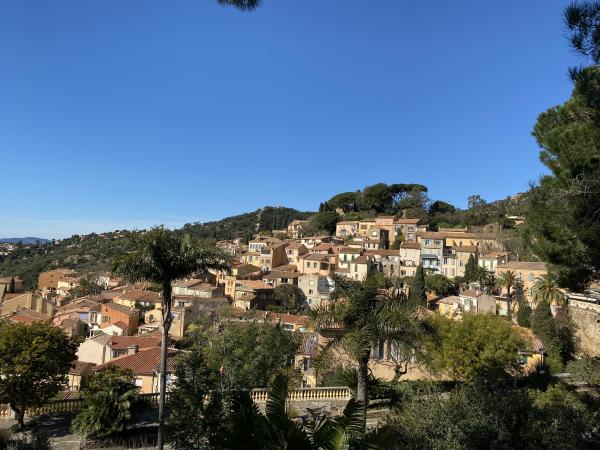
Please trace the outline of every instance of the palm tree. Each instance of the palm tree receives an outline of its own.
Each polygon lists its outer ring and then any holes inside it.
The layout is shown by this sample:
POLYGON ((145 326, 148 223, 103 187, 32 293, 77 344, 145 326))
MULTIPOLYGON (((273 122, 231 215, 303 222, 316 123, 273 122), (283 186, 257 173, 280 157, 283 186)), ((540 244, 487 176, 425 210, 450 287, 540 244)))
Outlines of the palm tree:
POLYGON ((511 296, 511 289, 516 286, 518 280, 517 276, 515 272, 510 270, 508 270, 501 273, 498 278, 499 284, 502 287, 506 288, 507 292, 507 305, 508 315, 510 316, 512 311, 511 306, 512 297, 511 296))
POLYGON ((335 277, 335 290, 327 304, 311 310, 309 314, 315 326, 323 336, 330 339, 323 351, 342 349, 358 363, 356 397, 361 404, 368 405, 367 387, 368 379, 368 365, 373 345, 383 340, 406 349, 411 353, 417 348, 423 337, 430 330, 426 307, 408 300, 404 294, 395 289, 390 289, 391 282, 379 272, 367 276, 362 282, 352 281, 345 277, 335 277))
POLYGON ((542 302, 546 302, 550 305, 559 306, 559 307, 564 305, 566 301, 565 296, 558 286, 558 280, 555 274, 552 273, 548 273, 537 278, 531 288, 531 295, 534 302, 537 305, 542 302))
POLYGON ((480 291, 483 292, 483 287, 486 280, 489 274, 489 273, 485 267, 481 266, 477 266, 477 267, 474 272, 475 274, 475 280, 479 281, 480 291))
POLYGON ((202 248, 198 242, 185 235, 177 234, 162 227, 156 227, 147 232, 136 235, 133 239, 133 246, 134 250, 115 259, 113 269, 114 273, 120 276, 127 282, 147 281, 158 284, 162 287, 161 298, 162 317, 161 322, 162 333, 161 348, 159 401, 159 427, 157 444, 159 449, 163 449, 163 432, 165 416, 166 369, 169 330, 172 322, 172 283, 178 279, 187 278, 196 273, 211 270, 230 272, 231 268, 229 257, 217 250, 202 248))

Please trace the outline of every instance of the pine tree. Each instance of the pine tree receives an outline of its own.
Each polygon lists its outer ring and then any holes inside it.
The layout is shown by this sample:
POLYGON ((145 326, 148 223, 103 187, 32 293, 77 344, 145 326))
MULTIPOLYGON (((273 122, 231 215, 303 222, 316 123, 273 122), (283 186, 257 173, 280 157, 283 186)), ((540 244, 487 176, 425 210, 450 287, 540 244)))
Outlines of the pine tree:
POLYGON ((478 265, 476 260, 473 254, 471 254, 465 266, 465 270, 464 279, 466 283, 470 283, 478 280, 478 265))
POLYGON ((425 283, 425 279, 423 267, 419 265, 416 271, 415 276, 412 281, 409 292, 409 301, 413 303, 418 305, 427 306, 427 300, 425 283))

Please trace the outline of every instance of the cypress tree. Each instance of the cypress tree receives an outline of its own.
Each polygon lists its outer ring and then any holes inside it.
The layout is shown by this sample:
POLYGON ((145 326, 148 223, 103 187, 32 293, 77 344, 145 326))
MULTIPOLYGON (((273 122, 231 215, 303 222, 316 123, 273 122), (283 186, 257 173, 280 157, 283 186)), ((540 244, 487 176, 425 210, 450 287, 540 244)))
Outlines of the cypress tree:
POLYGON ((389 236, 387 231, 382 231, 380 235, 380 246, 379 244, 380 249, 388 249, 390 244, 389 240, 389 236))
POLYGON ((561 347, 556 328, 548 301, 541 301, 534 310, 531 321, 531 328, 534 334, 538 336, 542 340, 545 351, 548 355, 547 362, 549 369, 553 372, 559 372, 563 370, 563 366, 561 354, 561 347))
POLYGON ((424 271, 422 265, 418 265, 415 276, 412 281, 409 292, 409 301, 415 304, 423 306, 427 306, 427 299, 426 292, 424 271))
POLYGON ((478 275, 477 273, 478 265, 473 254, 471 254, 465 266, 465 270, 464 279, 466 283, 470 283, 478 280, 478 275))
POLYGON ((519 306, 517 314, 517 321, 518 325, 527 328, 531 327, 531 318, 533 310, 527 301, 522 300, 519 302, 519 306))

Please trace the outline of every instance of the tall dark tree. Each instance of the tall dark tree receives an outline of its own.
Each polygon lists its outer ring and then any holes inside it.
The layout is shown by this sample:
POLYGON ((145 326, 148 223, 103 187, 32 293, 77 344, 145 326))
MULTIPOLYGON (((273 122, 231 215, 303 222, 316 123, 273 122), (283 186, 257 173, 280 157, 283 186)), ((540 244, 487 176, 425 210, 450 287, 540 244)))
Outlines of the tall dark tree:
POLYGON ((227 272, 231 271, 230 258, 225 254, 215 249, 203 248, 199 243, 188 236, 176 234, 163 227, 157 227, 134 238, 134 250, 115 259, 113 272, 129 282, 147 281, 161 285, 161 309, 162 313, 161 324, 162 337, 161 348, 159 399, 159 424, 158 445, 159 449, 163 449, 163 432, 165 417, 165 407, 167 360, 167 352, 169 336, 169 332, 173 318, 171 313, 172 303, 172 283, 177 280, 187 278, 196 273, 212 270, 227 272))
POLYGON ((472 253, 469 257, 467 262, 465 266, 465 270, 464 279, 466 283, 471 283, 477 281, 478 271, 478 265, 475 257, 472 253))
POLYGON ((600 49, 600 2, 577 2, 565 10, 565 20, 572 46, 592 63, 589 67, 571 70, 574 86, 572 96, 565 104, 554 107, 539 116, 533 134, 541 148, 540 159, 552 173, 541 178, 538 185, 531 190, 527 218, 530 235, 530 243, 537 254, 556 268, 559 276, 559 285, 573 289, 582 289, 590 282, 600 278, 600 69, 599 65, 600 49))
POLYGON ((409 290, 409 295, 408 299, 412 304, 427 307, 426 284, 423 266, 419 265, 417 268, 416 273, 411 283, 409 290))
POLYGON ((385 230, 382 230, 380 234, 380 241, 379 248, 382 249, 389 249, 390 245, 389 234, 389 232, 385 230))

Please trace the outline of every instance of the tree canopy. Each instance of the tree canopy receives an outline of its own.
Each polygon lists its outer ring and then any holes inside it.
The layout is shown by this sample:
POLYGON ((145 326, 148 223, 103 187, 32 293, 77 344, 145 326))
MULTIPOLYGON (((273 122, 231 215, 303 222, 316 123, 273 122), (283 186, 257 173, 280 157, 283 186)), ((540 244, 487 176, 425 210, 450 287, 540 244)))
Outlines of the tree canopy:
POLYGON ((44 323, 34 323, 30 325, 25 325, 5 322, 0 324, 0 397, 4 403, 9 403, 16 413, 19 426, 23 429, 25 409, 36 406, 40 406, 55 395, 67 381, 67 374, 76 360, 77 340, 68 337, 62 329, 44 323))

